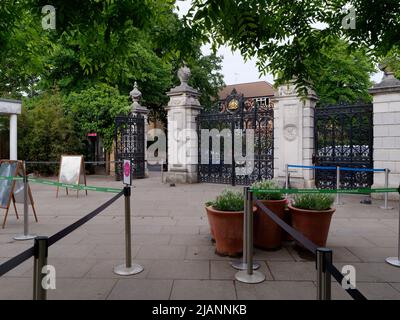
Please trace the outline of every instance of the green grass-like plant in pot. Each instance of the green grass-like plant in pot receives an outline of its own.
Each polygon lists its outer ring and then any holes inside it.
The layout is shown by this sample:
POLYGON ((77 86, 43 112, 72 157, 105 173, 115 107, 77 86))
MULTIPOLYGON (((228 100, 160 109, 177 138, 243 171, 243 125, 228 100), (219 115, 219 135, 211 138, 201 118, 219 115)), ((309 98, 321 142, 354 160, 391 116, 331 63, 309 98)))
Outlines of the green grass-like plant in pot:
MULTIPOLYGON (((254 243, 256 247, 268 250, 275 250, 281 247, 282 243, 283 233, 282 229, 265 213, 257 205, 257 210, 254 216, 254 243)), ((261 191, 260 193, 256 193, 257 198, 269 209, 275 213, 279 218, 284 219, 285 215, 285 209, 287 202, 284 194, 280 192, 268 192, 268 190, 276 190, 281 188, 274 180, 263 180, 252 184, 252 189, 261 191)))
POLYGON ((215 200, 206 203, 206 210, 210 226, 211 234, 216 244, 216 253, 223 256, 238 256, 242 253, 243 247, 243 222, 244 200, 243 193, 231 190, 224 190, 221 194, 217 196, 215 200))
POLYGON ((312 194, 300 194, 295 196, 293 202, 289 206, 293 227, 296 229, 318 246, 325 247, 327 240, 332 216, 335 211, 333 207, 334 197, 330 195, 318 193, 312 194))

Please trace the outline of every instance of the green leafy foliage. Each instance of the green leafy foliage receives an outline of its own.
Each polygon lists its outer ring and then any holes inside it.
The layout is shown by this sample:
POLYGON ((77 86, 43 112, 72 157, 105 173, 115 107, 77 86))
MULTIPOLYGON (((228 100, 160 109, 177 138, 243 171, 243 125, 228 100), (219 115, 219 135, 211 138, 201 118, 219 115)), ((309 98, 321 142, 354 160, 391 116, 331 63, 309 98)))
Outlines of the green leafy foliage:
POLYGON ((302 194, 296 195, 294 199, 293 206, 300 209, 312 210, 321 211, 330 209, 332 206, 334 201, 334 197, 330 195, 325 194, 321 194, 317 193, 319 194, 302 194))
POLYGON ((328 46, 321 49, 321 53, 318 59, 307 61, 312 81, 312 85, 318 95, 320 105, 326 105, 340 103, 354 103, 359 101, 368 102, 372 100, 368 90, 372 85, 370 77, 375 70, 373 63, 365 50, 359 49, 351 50, 347 42, 340 40, 335 40, 328 46))
MULTIPOLYGON (((263 181, 259 181, 252 184, 252 188, 255 189, 261 190, 278 189, 280 188, 278 184, 274 181, 270 180, 261 180, 263 181)), ((284 194, 280 193, 263 193, 265 192, 256 195, 259 200, 282 200, 285 198, 284 194)))
POLYGON ((395 72, 394 73, 396 78, 400 80, 400 45, 395 47, 394 47, 383 60, 382 63, 382 67, 386 67, 387 71, 395 72))
POLYGON ((73 92, 68 95, 65 100, 65 108, 68 115, 74 122, 75 132, 80 139, 84 140, 88 133, 95 132, 103 138, 103 142, 106 150, 110 152, 114 137, 114 128, 115 118, 117 115, 129 113, 129 109, 128 96, 120 96, 118 89, 111 87, 106 84, 100 83, 92 87, 84 90, 79 93, 73 92))
POLYGON ((377 58, 385 56, 392 48, 400 43, 400 6, 398 0, 331 0, 327 1, 317 0, 290 1, 284 0, 240 0, 236 1, 228 0, 192 0, 192 7, 187 18, 187 23, 198 33, 202 33, 202 39, 206 42, 211 42, 214 48, 224 44, 240 51, 245 58, 257 58, 257 64, 261 74, 271 72, 282 82, 294 80, 298 90, 305 95, 308 86, 312 86, 312 71, 308 61, 320 61, 323 51, 336 39, 346 39, 351 44, 350 48, 354 50, 361 47, 367 49, 369 54, 377 58), (356 29, 347 28, 342 24, 348 19, 349 11, 342 8, 349 3, 354 6, 356 17, 356 29))
MULTIPOLYGON (((83 145, 80 138, 75 134, 73 120, 71 116, 65 114, 63 98, 59 92, 53 92, 29 99, 24 99, 22 113, 18 120, 18 145, 19 159, 34 161, 59 161, 61 154, 81 154, 83 145)), ((50 174, 53 173, 55 168, 46 166, 41 168, 41 172, 50 174)))
POLYGON ((221 59, 215 55, 204 56, 201 51, 201 43, 196 36, 174 12, 175 1, 155 0, 72 0, 68 1, 56 0, 50 2, 43 0, 1 0, 0 8, 0 96, 14 98, 40 96, 41 101, 49 99, 53 89, 57 87, 65 103, 65 111, 73 121, 76 135, 84 142, 88 131, 93 131, 102 136, 106 148, 110 151, 114 124, 113 117, 120 112, 126 112, 128 104, 128 95, 136 80, 143 95, 142 105, 149 108, 153 117, 165 121, 164 107, 169 98, 164 94, 177 84, 176 72, 185 60, 192 69, 191 85, 200 90, 202 103, 207 106, 217 95, 218 88, 223 85, 221 71, 221 59), (41 8, 49 3, 56 8, 56 30, 43 30, 41 8))
POLYGON ((244 209, 244 200, 242 192, 238 192, 226 189, 215 199, 215 201, 210 202, 206 203, 207 206, 211 206, 215 209, 221 211, 243 211, 244 209))

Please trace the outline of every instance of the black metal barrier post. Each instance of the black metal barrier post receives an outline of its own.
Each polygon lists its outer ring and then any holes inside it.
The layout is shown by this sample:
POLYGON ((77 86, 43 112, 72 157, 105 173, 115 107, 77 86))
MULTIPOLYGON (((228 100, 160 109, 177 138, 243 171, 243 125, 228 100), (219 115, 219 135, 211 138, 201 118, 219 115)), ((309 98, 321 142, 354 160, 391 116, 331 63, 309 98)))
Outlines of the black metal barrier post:
POLYGON ((43 267, 47 265, 48 249, 49 244, 48 237, 40 236, 35 238, 34 245, 34 259, 33 282, 33 300, 46 300, 47 296, 47 290, 43 286, 42 282, 45 275, 42 273, 43 267))
POLYGON ((142 266, 138 264, 132 264, 131 243, 131 209, 130 205, 131 199, 131 186, 124 186, 125 212, 125 257, 126 259, 125 264, 114 267, 114 273, 124 276, 134 275, 139 273, 144 270, 142 266))
POLYGON ((317 248, 316 255, 317 282, 317 300, 331 300, 331 275, 327 269, 327 264, 332 264, 332 250, 327 248, 317 248))
MULTIPOLYGON (((247 237, 245 236, 247 231, 247 217, 248 197, 249 187, 244 187, 244 206, 243 227, 243 256, 241 260, 238 260, 231 262, 231 266, 235 269, 240 270, 247 270, 248 259, 247 252, 247 237)), ((259 269, 260 265, 258 262, 253 261, 253 270, 255 270, 259 269)))
POLYGON ((24 160, 23 166, 24 172, 23 181, 23 185, 24 191, 23 189, 24 195, 24 231, 23 235, 19 235, 14 237, 13 239, 17 241, 21 241, 30 240, 34 239, 37 236, 29 234, 29 206, 28 199, 29 195, 28 193, 29 189, 28 178, 26 168, 26 164, 24 160))
POLYGON ((265 275, 259 271, 255 271, 253 267, 253 193, 249 187, 245 187, 246 205, 244 209, 245 213, 246 225, 247 227, 243 236, 246 240, 247 270, 243 270, 236 273, 235 277, 239 282, 249 283, 253 284, 263 282, 265 279, 265 275))

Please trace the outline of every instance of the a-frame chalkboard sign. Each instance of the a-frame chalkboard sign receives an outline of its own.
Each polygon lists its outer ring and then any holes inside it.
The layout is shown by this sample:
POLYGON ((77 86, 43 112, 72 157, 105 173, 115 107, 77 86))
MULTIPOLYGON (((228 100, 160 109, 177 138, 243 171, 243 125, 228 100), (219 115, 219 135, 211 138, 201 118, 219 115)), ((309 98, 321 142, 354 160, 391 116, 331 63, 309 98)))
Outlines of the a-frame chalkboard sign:
MULTIPOLYGON (((0 208, 4 209, 6 210, 2 226, 3 230, 6 223, 9 210, 12 201, 17 219, 19 219, 16 203, 24 203, 24 183, 22 180, 0 179, 0 208)), ((22 177, 26 174, 23 165, 21 161, 7 160, 0 160, 0 177, 22 177)), ((30 204, 32 207, 34 215, 36 222, 38 222, 32 194, 28 183, 28 205, 30 204)))

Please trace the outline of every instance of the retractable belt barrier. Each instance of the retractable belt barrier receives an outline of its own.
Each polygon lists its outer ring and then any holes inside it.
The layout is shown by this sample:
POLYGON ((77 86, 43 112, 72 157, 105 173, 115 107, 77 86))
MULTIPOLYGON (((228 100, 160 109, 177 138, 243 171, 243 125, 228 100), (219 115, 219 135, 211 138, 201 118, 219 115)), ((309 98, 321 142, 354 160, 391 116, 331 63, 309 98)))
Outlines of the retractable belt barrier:
MULTIPOLYGON (((29 178, 28 176, 28 182, 45 185, 59 187, 68 188, 76 190, 83 190, 100 192, 111 193, 119 193, 123 190, 119 188, 100 187, 94 186, 89 186, 78 184, 67 184, 49 180, 34 178, 29 178)), ((0 176, 0 180, 7 180, 22 181, 24 177, 12 177, 0 176)))
MULTIPOLYGON (((344 277, 336 267, 331 263, 332 250, 323 248, 320 248, 298 231, 285 222, 269 209, 260 201, 256 200, 257 206, 261 209, 263 213, 269 216, 270 218, 310 252, 315 255, 322 252, 322 262, 320 265, 317 258, 317 271, 322 275, 318 277, 318 280, 323 279, 318 285, 318 297, 324 299, 330 299, 330 275, 332 275, 337 282, 341 285, 344 277), (330 253, 329 260, 324 253, 330 253)), ((367 300, 365 296, 358 290, 354 288, 347 288, 346 291, 354 300, 367 300)))
MULTIPOLYGON (((341 172, 361 172, 378 173, 380 172, 385 174, 385 183, 384 188, 389 189, 389 177, 390 169, 358 168, 345 167, 335 166, 316 166, 296 165, 286 164, 286 171, 285 186, 288 190, 290 186, 290 175, 289 168, 295 168, 315 170, 336 170, 336 192, 331 192, 336 194, 336 205, 342 205, 341 198, 341 193, 355 193, 359 194, 364 192, 341 192, 341 172)), ((379 208, 386 210, 390 210, 394 207, 388 207, 389 193, 394 191, 386 191, 383 189, 378 190, 376 189, 364 189, 366 194, 375 193, 384 193, 384 205, 379 208), (376 191, 369 191, 374 190, 376 191)))
MULTIPOLYGON (((293 165, 287 165, 288 168, 301 168, 308 169, 327 170, 337 170, 338 167, 332 166, 313 166, 293 165)), ((381 169, 363 168, 357 168, 343 167, 339 167, 340 169, 340 171, 345 171, 364 172, 385 172, 385 169, 381 169)))
MULTIPOLYGON (((124 194, 123 190, 118 194, 90 213, 73 224, 55 234, 49 238, 48 246, 52 245, 66 236, 99 214, 116 201, 124 194)), ((32 247, 11 259, 0 265, 0 277, 24 262, 30 258, 34 255, 34 247, 32 247)))
POLYGON ((337 194, 335 193, 348 194, 354 194, 377 193, 394 193, 392 192, 400 193, 400 187, 398 188, 377 188, 371 189, 367 188, 353 189, 338 189, 340 190, 332 189, 289 189, 285 188, 279 189, 270 189, 266 190, 258 189, 252 189, 250 190, 256 194, 271 193, 299 194, 316 193, 337 194))

